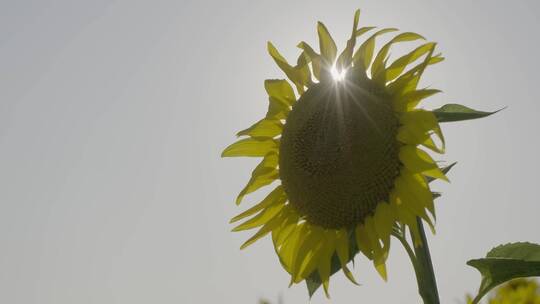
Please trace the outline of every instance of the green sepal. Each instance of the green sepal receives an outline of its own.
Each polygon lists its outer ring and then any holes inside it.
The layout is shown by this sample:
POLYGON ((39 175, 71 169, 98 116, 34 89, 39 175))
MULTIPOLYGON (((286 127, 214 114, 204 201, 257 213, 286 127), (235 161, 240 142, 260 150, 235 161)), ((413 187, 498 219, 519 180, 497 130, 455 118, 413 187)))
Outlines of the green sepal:
POLYGON ((526 242, 518 242, 498 246, 489 251, 485 258, 471 260, 467 262, 467 265, 474 267, 481 273, 482 279, 478 294, 475 298, 472 303, 478 303, 482 297, 495 287, 512 279, 535 276, 540 276, 540 245, 526 242))
POLYGON ((496 113, 504 109, 504 108, 498 110, 493 112, 488 112, 475 110, 465 106, 458 104, 447 104, 439 108, 432 111, 437 118, 439 122, 451 122, 482 118, 496 113))

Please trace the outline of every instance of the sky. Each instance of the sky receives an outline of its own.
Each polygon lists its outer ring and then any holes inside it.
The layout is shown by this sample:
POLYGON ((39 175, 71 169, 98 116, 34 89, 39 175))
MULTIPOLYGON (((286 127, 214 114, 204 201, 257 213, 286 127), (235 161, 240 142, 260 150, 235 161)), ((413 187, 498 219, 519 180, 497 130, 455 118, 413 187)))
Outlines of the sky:
MULTIPOLYGON (((360 24, 414 31, 437 43, 447 60, 427 71, 422 84, 445 91, 423 103, 429 110, 446 103, 461 103, 480 110, 508 109, 486 119, 443 125, 448 153, 439 159, 459 163, 449 175, 451 184, 436 183, 434 189, 444 194, 437 201, 437 234, 429 237, 442 303, 459 303, 479 286, 479 274, 464 262, 483 256, 494 245, 515 241, 540 242, 539 208, 537 195, 540 147, 540 101, 537 94, 540 65, 540 1, 429 1, 425 0, 361 1, 132 1, 0 0, 0 243, 0 302, 14 304, 109 303, 225 303, 254 304, 261 298, 292 304, 309 302, 304 284, 288 288, 289 277, 281 267, 267 238, 242 251, 238 248, 251 233, 230 233, 229 219, 261 198, 260 194, 251 195, 240 208, 233 201, 249 177, 256 159, 220 159, 221 150, 236 139, 234 134, 259 119, 266 112, 267 102, 263 79, 284 77, 266 52, 266 42, 270 40, 291 61, 299 54, 296 44, 303 39, 317 46, 316 21, 324 21, 341 48, 349 35, 355 8, 363 9, 360 24)), ((357 256, 354 273, 361 286, 352 285, 340 273, 331 278, 331 301, 318 291, 309 303, 419 303, 414 274, 403 249, 394 241, 388 262, 389 282, 383 282, 366 258, 357 256)))

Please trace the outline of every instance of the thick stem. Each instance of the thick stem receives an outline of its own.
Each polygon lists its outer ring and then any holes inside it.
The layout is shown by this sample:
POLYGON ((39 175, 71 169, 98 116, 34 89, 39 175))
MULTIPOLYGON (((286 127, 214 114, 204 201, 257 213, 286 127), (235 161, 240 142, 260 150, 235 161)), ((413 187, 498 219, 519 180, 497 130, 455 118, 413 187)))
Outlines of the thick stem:
POLYGON ((425 304, 440 304, 437 286, 432 263, 428 245, 422 221, 418 216, 417 219, 418 228, 420 235, 421 246, 414 246, 414 250, 415 252, 417 269, 416 270, 419 292, 425 304))

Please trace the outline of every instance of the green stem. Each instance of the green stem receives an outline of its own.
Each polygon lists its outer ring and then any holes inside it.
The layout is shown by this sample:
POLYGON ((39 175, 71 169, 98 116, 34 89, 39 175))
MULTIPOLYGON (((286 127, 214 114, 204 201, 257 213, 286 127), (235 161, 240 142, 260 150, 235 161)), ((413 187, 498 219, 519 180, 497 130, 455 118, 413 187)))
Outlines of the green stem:
POLYGON ((480 303, 480 301, 485 294, 484 292, 484 294, 480 294, 478 295, 472 300, 471 304, 476 304, 480 303))
POLYGON ((416 259, 416 270, 419 292, 425 304, 440 304, 437 286, 429 249, 422 221, 418 216, 417 219, 418 228, 420 236, 421 246, 414 246, 414 248, 416 259))
POLYGON ((419 272, 419 268, 417 259, 415 253, 412 248, 409 244, 407 240, 405 230, 406 232, 405 227, 400 227, 399 231, 395 231, 391 234, 395 237, 400 241, 409 257, 412 264, 419 289, 422 284, 421 273, 419 272))
POLYGON ((409 257, 414 269, 418 277, 417 270, 418 268, 416 258, 414 252, 409 244, 406 239, 404 232, 398 231, 400 232, 395 231, 391 234, 397 239, 398 239, 403 246, 407 253, 409 257))

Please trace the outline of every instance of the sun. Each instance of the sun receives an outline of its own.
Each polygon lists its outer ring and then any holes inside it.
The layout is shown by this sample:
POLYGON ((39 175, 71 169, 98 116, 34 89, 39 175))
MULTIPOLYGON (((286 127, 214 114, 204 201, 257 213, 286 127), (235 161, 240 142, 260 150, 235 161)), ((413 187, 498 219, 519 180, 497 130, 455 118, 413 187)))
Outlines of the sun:
POLYGON ((336 66, 336 64, 334 64, 331 69, 330 71, 333 79, 338 82, 344 80, 347 72, 346 68, 339 71, 338 70, 336 66))
POLYGON ((397 226, 408 227, 413 235, 418 235, 417 216, 433 227, 435 216, 433 195, 428 184, 428 179, 448 180, 430 153, 444 154, 444 138, 436 118, 432 112, 418 107, 422 100, 440 91, 434 89, 418 88, 419 81, 427 67, 443 60, 440 54, 435 54, 436 43, 426 42, 391 62, 388 55, 392 45, 399 42, 426 40, 422 36, 411 32, 398 33, 375 53, 375 41, 378 36, 398 31, 392 28, 386 28, 376 31, 356 48, 357 38, 376 29, 372 27, 358 27, 359 15, 358 10, 354 17, 352 33, 343 51, 338 55, 336 46, 326 27, 319 22, 317 28, 319 39, 319 53, 303 41, 298 46, 302 51, 295 66, 290 65, 272 44, 268 42, 268 52, 289 79, 269 79, 263 84, 269 97, 268 113, 249 128, 238 133, 241 139, 228 147, 222 153, 223 157, 245 156, 262 158, 245 187, 236 198, 237 205, 247 195, 269 185, 275 185, 273 190, 260 202, 232 219, 234 223, 245 220, 232 231, 240 231, 258 228, 257 232, 243 244, 242 249, 269 234, 282 267, 291 275, 291 285, 315 277, 321 282, 327 295, 333 262, 337 262, 347 278, 356 283, 348 265, 358 250, 372 261, 379 274, 386 280, 386 262, 389 252, 392 229, 397 226))

